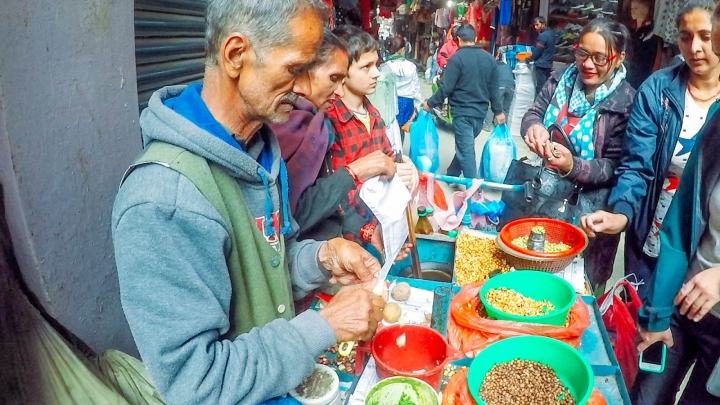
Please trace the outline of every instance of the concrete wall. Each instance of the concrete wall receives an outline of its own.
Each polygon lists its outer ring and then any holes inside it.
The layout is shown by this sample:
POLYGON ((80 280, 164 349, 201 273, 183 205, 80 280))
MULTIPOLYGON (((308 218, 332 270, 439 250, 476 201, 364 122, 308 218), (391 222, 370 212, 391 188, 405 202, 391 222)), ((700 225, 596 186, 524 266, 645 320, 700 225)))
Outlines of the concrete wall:
POLYGON ((121 175, 141 147, 138 120, 134 49, 133 1, 125 0, 2 0, 0 4, 0 150, 0 179, 6 191, 6 209, 16 254, 26 282, 49 313, 97 352, 112 347, 137 354, 120 305, 110 231, 111 209, 121 175))

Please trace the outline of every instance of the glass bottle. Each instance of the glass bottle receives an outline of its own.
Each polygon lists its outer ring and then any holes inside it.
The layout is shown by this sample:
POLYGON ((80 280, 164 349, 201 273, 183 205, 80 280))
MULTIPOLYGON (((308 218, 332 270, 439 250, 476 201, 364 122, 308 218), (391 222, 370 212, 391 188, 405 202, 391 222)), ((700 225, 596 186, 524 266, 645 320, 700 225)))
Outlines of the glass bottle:
POLYGON ((418 213, 418 220, 415 227, 415 234, 423 234, 428 235, 433 233, 433 228, 431 224, 426 215, 426 209, 424 206, 420 206, 417 211, 418 213))

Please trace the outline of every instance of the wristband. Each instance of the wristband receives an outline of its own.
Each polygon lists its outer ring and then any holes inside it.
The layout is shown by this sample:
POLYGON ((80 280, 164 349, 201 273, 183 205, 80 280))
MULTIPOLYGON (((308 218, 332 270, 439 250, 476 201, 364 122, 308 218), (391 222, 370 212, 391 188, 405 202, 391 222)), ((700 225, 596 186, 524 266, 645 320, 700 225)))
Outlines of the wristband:
POLYGON ((360 181, 357 175, 352 170, 349 166, 344 166, 345 169, 351 177, 356 185, 359 185, 360 181))
POLYGON ((375 231, 378 225, 377 223, 373 221, 364 225, 360 230, 360 237, 362 241, 366 242, 370 242, 375 231))

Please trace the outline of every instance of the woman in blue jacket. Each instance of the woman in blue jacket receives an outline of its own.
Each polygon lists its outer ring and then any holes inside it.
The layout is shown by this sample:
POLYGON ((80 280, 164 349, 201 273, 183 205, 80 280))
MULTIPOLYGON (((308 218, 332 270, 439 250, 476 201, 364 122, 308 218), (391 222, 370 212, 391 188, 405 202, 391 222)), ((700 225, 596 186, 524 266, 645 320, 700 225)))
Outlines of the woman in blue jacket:
POLYGON ((720 114, 714 114, 702 131, 685 168, 675 196, 664 220, 660 234, 661 247, 654 273, 650 278, 649 288, 638 316, 640 341, 637 351, 642 351, 654 342, 663 341, 668 347, 665 369, 661 374, 640 372, 632 390, 632 404, 637 405, 672 405, 681 382, 693 363, 694 367, 678 405, 707 405, 720 403, 720 398, 709 393, 707 387, 720 385, 720 146, 716 137, 720 130, 720 114), (711 377, 714 368, 718 372, 711 377))
MULTIPOLYGON (((623 147, 624 154, 616 171, 617 183, 610 195, 608 205, 610 211, 599 211, 585 217, 581 221, 584 229, 592 237, 597 233, 616 234, 625 230, 625 274, 634 273, 639 280, 647 280, 655 266, 660 247, 659 230, 676 189, 698 132, 709 115, 708 110, 720 93, 720 61, 712 49, 711 37, 714 3, 710 0, 690 0, 679 12, 677 18, 679 48, 685 61, 654 73, 639 87, 629 121, 623 147)), ((646 288, 644 284, 639 287, 640 297, 644 295, 646 288)))

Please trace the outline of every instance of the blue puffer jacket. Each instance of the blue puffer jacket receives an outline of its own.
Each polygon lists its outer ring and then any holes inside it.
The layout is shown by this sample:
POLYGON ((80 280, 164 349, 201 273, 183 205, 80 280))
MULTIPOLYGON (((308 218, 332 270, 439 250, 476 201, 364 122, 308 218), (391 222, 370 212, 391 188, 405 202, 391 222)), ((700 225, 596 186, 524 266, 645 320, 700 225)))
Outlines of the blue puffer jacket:
POLYGON ((610 195, 608 202, 612 212, 624 214, 628 219, 625 242, 625 264, 626 274, 634 273, 643 279, 653 271, 654 259, 649 259, 643 252, 643 247, 652 224, 660 195, 674 150, 681 130, 684 111, 685 93, 688 85, 689 69, 683 61, 652 74, 638 89, 623 143, 624 154, 616 171, 617 183, 610 195))

